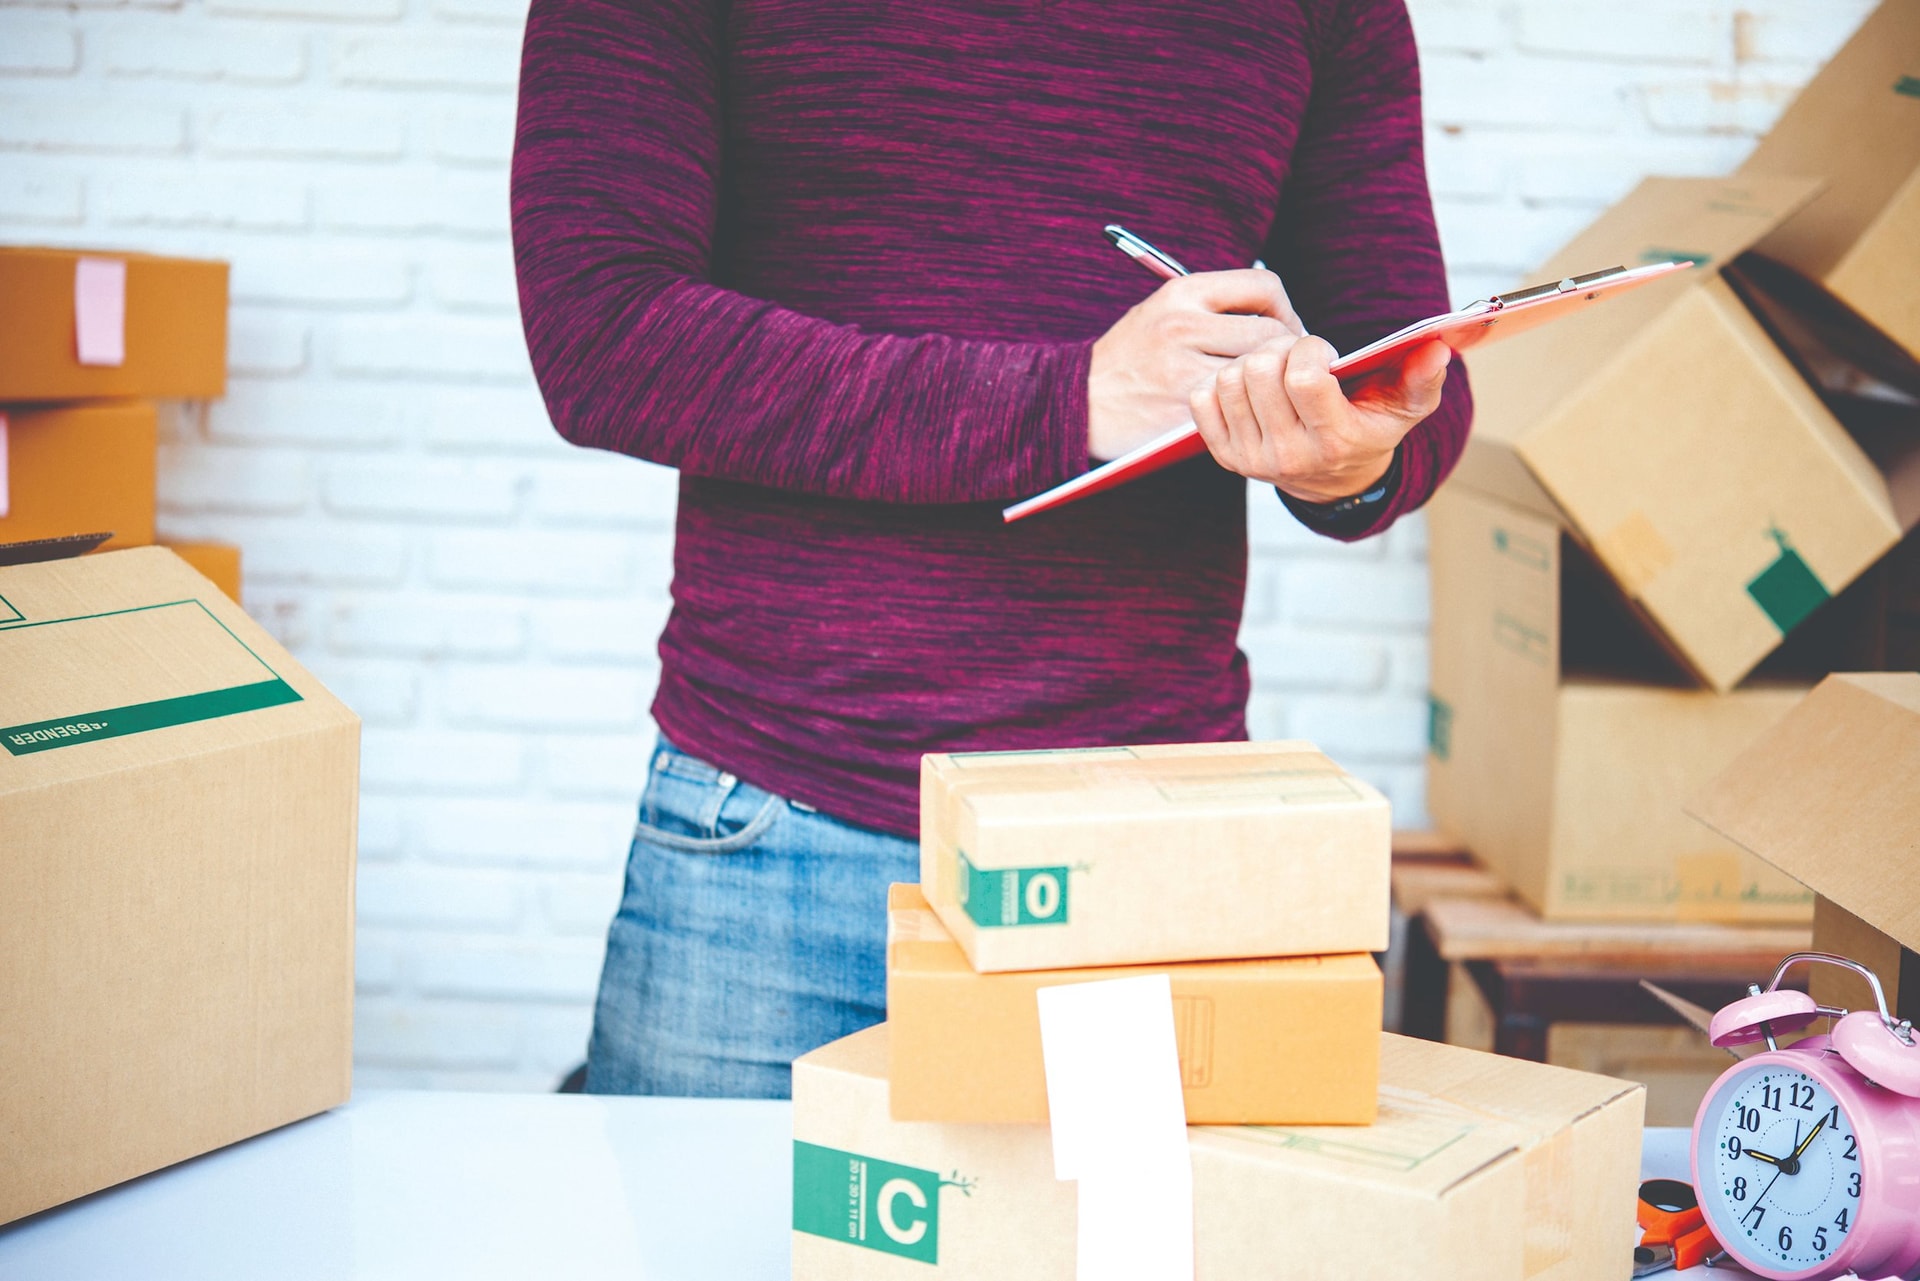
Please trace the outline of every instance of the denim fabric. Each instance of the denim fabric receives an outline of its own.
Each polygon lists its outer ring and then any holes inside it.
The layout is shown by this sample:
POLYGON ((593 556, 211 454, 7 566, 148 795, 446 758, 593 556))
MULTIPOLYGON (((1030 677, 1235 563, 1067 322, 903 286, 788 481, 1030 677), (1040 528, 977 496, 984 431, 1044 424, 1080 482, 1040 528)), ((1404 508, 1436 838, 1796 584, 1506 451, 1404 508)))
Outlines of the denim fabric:
POLYGON ((850 825, 761 790, 675 748, 663 738, 654 755, 630 853, 623 899, 610 929, 588 1058, 587 1092, 699 1096, 788 1097, 794 1057, 884 1019, 886 899, 889 882, 918 880, 918 848, 912 841, 850 825))

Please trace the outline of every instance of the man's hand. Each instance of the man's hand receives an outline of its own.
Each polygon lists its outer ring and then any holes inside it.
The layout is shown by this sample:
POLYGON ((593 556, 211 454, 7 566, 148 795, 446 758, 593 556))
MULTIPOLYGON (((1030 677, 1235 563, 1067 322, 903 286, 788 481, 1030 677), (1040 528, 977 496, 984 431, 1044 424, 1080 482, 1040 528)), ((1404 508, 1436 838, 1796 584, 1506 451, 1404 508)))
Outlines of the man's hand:
POLYGON ((1321 504, 1363 493, 1386 473, 1401 439, 1438 407, 1451 353, 1444 343, 1433 341, 1413 350, 1397 367, 1368 378, 1349 399, 1330 370, 1335 350, 1321 338, 1285 335, 1226 365, 1192 395, 1189 409, 1203 439, 1219 466, 1250 478, 1272 484, 1297 499, 1321 504))
POLYGON ((1089 453, 1099 461, 1112 460, 1187 420, 1189 395, 1232 361, 1278 340, 1289 341, 1305 332, 1277 275, 1259 268, 1196 274, 1168 281, 1128 312, 1094 344, 1089 379, 1089 453))

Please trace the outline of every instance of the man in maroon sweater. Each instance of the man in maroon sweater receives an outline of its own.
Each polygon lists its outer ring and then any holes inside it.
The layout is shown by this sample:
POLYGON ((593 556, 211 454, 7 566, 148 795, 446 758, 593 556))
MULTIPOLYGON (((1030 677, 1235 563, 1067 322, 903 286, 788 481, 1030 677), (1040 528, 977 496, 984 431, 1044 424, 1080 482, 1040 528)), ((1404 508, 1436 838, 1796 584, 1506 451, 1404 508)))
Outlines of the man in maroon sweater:
POLYGON ((512 184, 515 244, 527 339, 554 424, 567 439, 681 469, 673 599, 654 714, 661 729, 596 1009, 587 1086, 606 1091, 785 1094, 791 1057, 882 1017, 885 884, 916 879, 917 763, 922 752, 1244 738, 1248 667, 1236 646, 1246 575, 1246 477, 1327 535, 1364 538, 1423 503, 1460 453, 1471 409, 1464 381, 1437 343, 1350 396, 1326 372, 1330 358, 1448 304, 1423 165, 1417 59, 1402 0, 1142 0, 532 0, 512 184), (1192 417, 1213 455, 1010 527, 998 506, 1063 481, 1192 417), (1100 235, 1110 221, 1147 235, 1198 273, 1159 288, 1100 235))

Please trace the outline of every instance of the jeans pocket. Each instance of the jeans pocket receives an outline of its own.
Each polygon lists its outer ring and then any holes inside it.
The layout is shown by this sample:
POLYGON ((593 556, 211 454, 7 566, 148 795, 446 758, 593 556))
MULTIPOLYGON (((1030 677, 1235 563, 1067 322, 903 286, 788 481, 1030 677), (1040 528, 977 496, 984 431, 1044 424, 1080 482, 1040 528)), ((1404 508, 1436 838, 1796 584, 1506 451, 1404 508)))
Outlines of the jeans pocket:
POLYGON ((664 747, 656 754, 633 835, 658 847, 683 853, 722 854, 746 849, 764 837, 780 817, 787 803, 779 796, 765 792, 678 750, 664 747))

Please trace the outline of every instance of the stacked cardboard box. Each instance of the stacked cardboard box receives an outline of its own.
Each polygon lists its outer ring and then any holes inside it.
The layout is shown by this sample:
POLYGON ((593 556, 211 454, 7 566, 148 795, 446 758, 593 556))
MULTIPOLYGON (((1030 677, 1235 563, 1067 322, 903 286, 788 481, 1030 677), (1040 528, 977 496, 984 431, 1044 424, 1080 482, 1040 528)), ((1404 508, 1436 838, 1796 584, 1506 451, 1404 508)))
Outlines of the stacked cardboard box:
POLYGON ((214 585, 166 549, 152 547, 0 568, 0 980, 0 1224, 342 1103, 348 1094, 351 1044, 353 893, 359 722, 214 585))
MULTIPOLYGON (((225 393, 227 266, 223 263, 138 254, 0 247, 0 546, 105 535, 98 545, 110 550, 155 542, 156 399, 207 399, 225 393)), ((218 544, 183 544, 179 553, 237 601, 239 593, 238 549, 218 544)))
POLYGON ((1827 672, 1879 667, 1906 642, 1897 569, 1884 561, 1920 519, 1920 384, 1911 282, 1920 275, 1920 2, 1888 0, 1794 104, 1750 162, 1731 180, 1650 179, 1545 264, 1543 278, 1685 256, 1698 268, 1584 315, 1473 353, 1476 433, 1455 478, 1431 507, 1434 616, 1428 798, 1436 820, 1501 874, 1534 909, 1554 918, 1804 920, 1814 905, 1806 888, 1683 815, 1682 801, 1778 719, 1827 672), (1851 356, 1872 367, 1828 377, 1851 356))
POLYGON ((1051 987, 1150 974, 1168 976, 1193 1179, 1196 1276, 1348 1276, 1353 1255, 1326 1242, 1365 1239, 1367 1266, 1428 1276, 1613 1277, 1629 1249, 1643 1092, 1629 1083, 1381 1034, 1381 975, 1368 953, 1386 944, 1390 823, 1385 799, 1305 743, 1267 743, 928 756, 922 770, 922 886, 895 886, 890 901, 888 1023, 820 1049, 794 1064, 794 1274, 798 1281, 919 1276, 1065 1278, 1076 1273, 1076 1190, 1055 1179, 1038 993, 1051 987))

